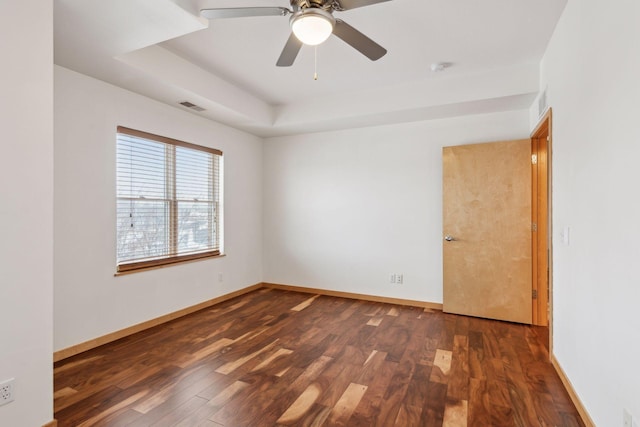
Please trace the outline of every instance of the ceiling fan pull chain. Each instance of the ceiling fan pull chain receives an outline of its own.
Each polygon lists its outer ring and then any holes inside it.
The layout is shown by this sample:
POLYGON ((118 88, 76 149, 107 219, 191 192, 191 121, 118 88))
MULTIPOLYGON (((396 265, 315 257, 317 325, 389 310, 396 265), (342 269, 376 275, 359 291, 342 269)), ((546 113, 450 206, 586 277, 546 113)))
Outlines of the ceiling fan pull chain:
POLYGON ((317 65, 317 46, 318 45, 314 46, 314 80, 318 80, 317 65))

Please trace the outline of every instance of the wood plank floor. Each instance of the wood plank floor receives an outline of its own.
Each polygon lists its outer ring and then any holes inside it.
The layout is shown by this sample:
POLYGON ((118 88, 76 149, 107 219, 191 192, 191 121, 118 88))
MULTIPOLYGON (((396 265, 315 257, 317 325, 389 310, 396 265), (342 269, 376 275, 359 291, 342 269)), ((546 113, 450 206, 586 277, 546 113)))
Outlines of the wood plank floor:
POLYGON ((293 426, 555 426, 584 426, 548 359, 548 353, 543 341, 547 330, 527 326, 447 314, 418 308, 269 289, 262 289, 62 361, 54 365, 55 416, 61 426, 293 426))

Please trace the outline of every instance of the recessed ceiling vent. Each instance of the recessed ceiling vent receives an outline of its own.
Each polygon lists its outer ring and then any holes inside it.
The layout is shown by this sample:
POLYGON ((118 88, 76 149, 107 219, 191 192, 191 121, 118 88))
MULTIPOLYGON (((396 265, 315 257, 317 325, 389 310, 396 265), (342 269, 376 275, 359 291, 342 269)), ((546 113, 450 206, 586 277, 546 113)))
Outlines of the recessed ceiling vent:
POLYGON ((180 104, 195 111, 200 112, 205 111, 205 109, 197 105, 187 101, 183 101, 185 102, 180 102, 180 104))

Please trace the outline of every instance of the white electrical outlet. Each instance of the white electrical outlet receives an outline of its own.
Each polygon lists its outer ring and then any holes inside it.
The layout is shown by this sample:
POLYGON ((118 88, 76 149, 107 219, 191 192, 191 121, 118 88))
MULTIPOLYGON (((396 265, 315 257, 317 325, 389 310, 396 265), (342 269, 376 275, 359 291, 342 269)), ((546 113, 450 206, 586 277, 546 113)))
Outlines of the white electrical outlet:
POLYGON ((626 408, 624 409, 623 410, 623 427, 633 427, 633 418, 626 408))
POLYGON ((15 379, 13 378, 0 382, 0 406, 7 404, 14 401, 14 383, 15 379))
POLYGON ((403 284, 403 274, 401 273, 391 273, 389 276, 389 283, 393 285, 396 284, 403 284))

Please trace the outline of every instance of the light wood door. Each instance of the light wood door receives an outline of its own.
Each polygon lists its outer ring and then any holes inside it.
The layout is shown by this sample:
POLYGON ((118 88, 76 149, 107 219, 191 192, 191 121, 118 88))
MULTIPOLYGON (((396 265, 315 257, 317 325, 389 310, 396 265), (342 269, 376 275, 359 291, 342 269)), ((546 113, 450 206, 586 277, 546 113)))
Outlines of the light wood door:
POLYGON ((443 148, 443 306, 445 312, 531 324, 532 318, 531 236, 531 141, 522 140, 449 147, 443 148))

